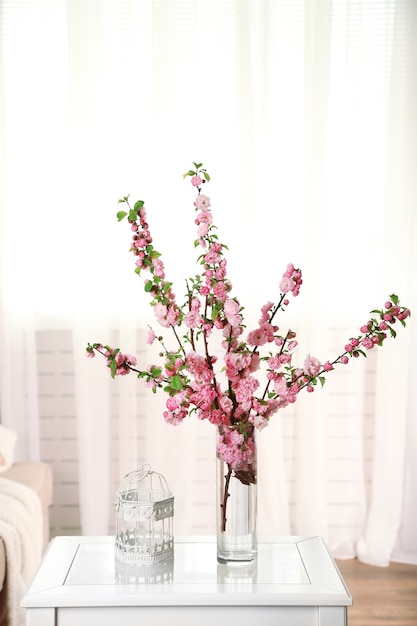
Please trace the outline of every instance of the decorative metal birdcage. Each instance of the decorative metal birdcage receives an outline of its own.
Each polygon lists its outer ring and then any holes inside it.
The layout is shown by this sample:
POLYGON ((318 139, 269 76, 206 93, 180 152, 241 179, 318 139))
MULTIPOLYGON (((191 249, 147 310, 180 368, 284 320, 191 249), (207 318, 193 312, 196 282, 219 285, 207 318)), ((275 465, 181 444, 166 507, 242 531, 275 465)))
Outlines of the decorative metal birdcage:
POLYGON ((125 476, 115 498, 116 526, 115 551, 116 557, 121 563, 144 565, 153 565, 173 557, 174 546, 173 529, 174 498, 168 487, 166 480, 161 474, 153 471, 149 465, 143 465, 141 469, 130 473, 125 476))

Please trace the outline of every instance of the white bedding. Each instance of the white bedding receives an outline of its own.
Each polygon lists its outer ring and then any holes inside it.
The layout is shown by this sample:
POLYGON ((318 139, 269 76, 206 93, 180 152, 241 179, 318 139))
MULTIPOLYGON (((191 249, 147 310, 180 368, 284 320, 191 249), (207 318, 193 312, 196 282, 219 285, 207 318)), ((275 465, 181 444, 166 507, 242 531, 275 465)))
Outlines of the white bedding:
POLYGON ((7 565, 7 593, 9 622, 10 626, 25 626, 25 611, 20 607, 20 603, 40 563, 43 543, 43 525, 41 504, 37 494, 27 486, 5 478, 0 477, 0 535, 5 545, 7 565))

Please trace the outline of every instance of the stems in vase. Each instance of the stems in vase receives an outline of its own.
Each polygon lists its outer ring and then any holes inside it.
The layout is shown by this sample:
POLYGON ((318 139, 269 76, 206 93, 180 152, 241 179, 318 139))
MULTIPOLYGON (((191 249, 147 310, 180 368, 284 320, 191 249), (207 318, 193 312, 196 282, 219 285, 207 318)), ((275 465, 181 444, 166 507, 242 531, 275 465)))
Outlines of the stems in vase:
POLYGON ((232 470, 230 466, 231 465, 227 465, 228 471, 225 477, 225 484, 223 496, 223 500, 221 504, 222 512, 222 519, 221 528, 222 532, 226 532, 227 512, 227 500, 230 495, 228 491, 230 481, 232 474, 232 470))

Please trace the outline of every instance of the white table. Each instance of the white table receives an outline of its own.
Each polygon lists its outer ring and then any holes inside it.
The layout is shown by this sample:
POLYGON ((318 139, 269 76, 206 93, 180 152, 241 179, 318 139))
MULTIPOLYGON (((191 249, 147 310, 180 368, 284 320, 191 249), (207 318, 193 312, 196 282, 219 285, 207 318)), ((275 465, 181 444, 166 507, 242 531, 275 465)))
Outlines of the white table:
POLYGON ((113 537, 87 537, 57 537, 51 541, 39 570, 22 602, 26 610, 27 626, 138 626, 221 626, 225 625, 254 626, 347 626, 347 607, 352 604, 352 599, 334 562, 320 537, 280 537, 259 543, 258 557, 251 566, 229 567, 217 563, 215 538, 194 537, 175 540, 174 559, 158 567, 123 572, 115 562, 113 537))

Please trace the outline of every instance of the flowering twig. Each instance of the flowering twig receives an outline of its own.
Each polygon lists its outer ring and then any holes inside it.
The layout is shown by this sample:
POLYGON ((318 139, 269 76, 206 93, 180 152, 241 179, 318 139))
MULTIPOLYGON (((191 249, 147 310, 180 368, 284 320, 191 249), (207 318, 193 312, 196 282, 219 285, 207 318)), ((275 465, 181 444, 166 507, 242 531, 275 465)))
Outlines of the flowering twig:
POLYGON ((117 213, 118 220, 127 219, 133 233, 131 247, 138 275, 146 271, 149 276, 144 283, 145 291, 149 294, 156 319, 161 326, 173 333, 176 347, 170 350, 151 328, 148 333, 148 343, 158 340, 162 346, 162 364, 139 369, 135 357, 99 343, 87 344, 87 356, 104 355, 112 377, 134 372, 155 392, 161 388, 168 395, 164 417, 169 424, 179 424, 192 412, 214 424, 218 430, 217 454, 228 466, 222 512, 224 529, 226 524, 226 507, 229 483, 232 476, 244 484, 256 484, 256 463, 254 431, 263 429, 278 410, 296 401, 301 390, 313 391, 317 383, 324 384, 328 373, 353 358, 364 356, 376 346, 382 346, 388 337, 396 338, 395 323, 405 326, 410 310, 400 305, 398 296, 392 293, 382 308, 371 310, 371 317, 360 329, 360 334, 349 339, 340 355, 324 362, 309 354, 299 368, 292 363, 294 349, 297 345, 296 333, 290 329, 282 335, 274 322, 276 315, 288 306, 290 296, 298 297, 302 282, 302 271, 289 263, 277 287, 279 292, 276 304, 269 302, 262 307, 258 326, 247 333, 243 321, 242 308, 237 298, 232 295, 232 285, 227 275, 226 246, 219 242, 212 216, 210 198, 201 192, 211 178, 199 162, 194 167, 185 173, 198 193, 194 203, 197 234, 194 245, 202 250, 197 260, 202 270, 186 282, 186 298, 182 305, 178 304, 170 282, 166 278, 161 255, 154 247, 143 201, 137 201, 132 208, 128 195, 120 200, 128 208, 117 213), (210 351, 210 339, 214 333, 220 333, 225 356, 220 360, 210 351), (177 330, 181 327, 186 328, 181 340, 177 330), (265 379, 262 392, 260 380, 262 374, 265 379), (218 382, 226 379, 224 385, 218 382))

